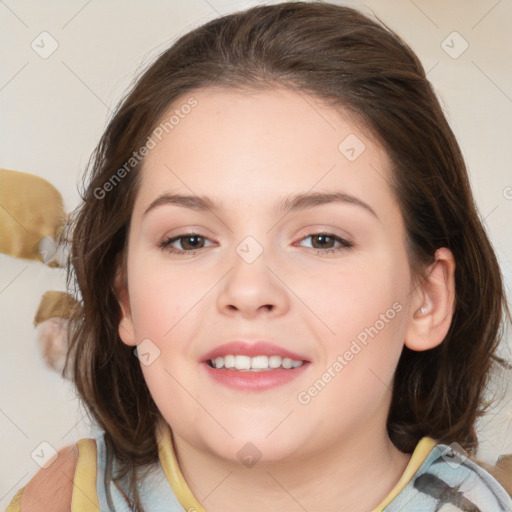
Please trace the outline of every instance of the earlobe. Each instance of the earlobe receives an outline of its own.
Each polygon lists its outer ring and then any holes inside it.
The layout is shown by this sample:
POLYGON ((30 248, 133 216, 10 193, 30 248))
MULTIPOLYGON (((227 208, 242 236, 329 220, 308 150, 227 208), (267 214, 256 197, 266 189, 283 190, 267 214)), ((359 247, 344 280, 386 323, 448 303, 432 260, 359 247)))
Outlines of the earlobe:
POLYGON ((412 350, 419 351, 427 350, 438 346, 444 339, 450 327, 455 307, 455 260, 450 250, 446 248, 436 250, 435 261, 429 268, 425 278, 415 291, 412 301, 412 312, 405 338, 405 345, 412 350))
POLYGON ((116 277, 115 284, 118 300, 121 312, 118 327, 118 332, 121 339, 126 345, 132 346, 136 346, 136 340, 129 299, 127 284, 122 275, 122 271, 119 271, 116 277))

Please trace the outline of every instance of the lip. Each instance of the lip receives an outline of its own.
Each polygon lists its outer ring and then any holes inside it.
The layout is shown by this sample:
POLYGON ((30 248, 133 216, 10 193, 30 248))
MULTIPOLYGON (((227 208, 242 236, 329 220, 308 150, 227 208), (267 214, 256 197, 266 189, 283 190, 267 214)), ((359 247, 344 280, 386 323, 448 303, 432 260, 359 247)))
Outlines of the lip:
POLYGON ((309 362, 304 356, 295 353, 270 342, 260 340, 251 342, 236 340, 221 345, 208 352, 203 356, 201 361, 206 363, 210 360, 227 355, 246 355, 251 357, 255 357, 259 355, 278 356, 289 358, 295 360, 309 362))
POLYGON ((251 372, 237 371, 226 369, 214 369, 205 362, 199 366, 203 367, 208 376, 214 381, 232 389, 246 391, 262 391, 272 389, 286 384, 296 379, 306 371, 311 364, 308 362, 294 369, 276 369, 258 372, 251 372))
POLYGON ((310 365, 309 361, 303 356, 266 341, 258 341, 250 342, 237 340, 219 346, 205 354, 202 359, 201 364, 209 378, 231 389, 249 391, 262 391, 272 389, 288 383, 302 375, 310 365), (260 355, 274 355, 289 358, 293 360, 303 361, 302 365, 296 368, 288 369, 281 368, 257 372, 243 371, 237 371, 229 369, 215 369, 209 365, 207 361, 227 355, 246 355, 252 357, 260 355))

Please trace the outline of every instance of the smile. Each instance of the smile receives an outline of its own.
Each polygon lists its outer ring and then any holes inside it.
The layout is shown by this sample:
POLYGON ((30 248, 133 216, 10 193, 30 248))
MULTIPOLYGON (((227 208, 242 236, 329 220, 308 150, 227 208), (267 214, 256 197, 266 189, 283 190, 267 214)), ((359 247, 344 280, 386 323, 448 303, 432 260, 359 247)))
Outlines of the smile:
POLYGON ((233 390, 249 391, 256 392, 275 389, 288 384, 298 378, 311 367, 311 363, 304 354, 293 352, 279 344, 263 340, 235 340, 218 345, 201 357, 200 361, 202 370, 211 381, 233 390))

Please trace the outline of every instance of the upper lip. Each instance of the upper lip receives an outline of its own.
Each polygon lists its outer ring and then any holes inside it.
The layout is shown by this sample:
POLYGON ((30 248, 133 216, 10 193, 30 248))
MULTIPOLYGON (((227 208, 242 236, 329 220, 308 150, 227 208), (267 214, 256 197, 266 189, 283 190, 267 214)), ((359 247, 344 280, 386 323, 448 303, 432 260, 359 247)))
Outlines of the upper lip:
POLYGON ((283 358, 288 358, 299 361, 307 361, 307 359, 303 356, 283 348, 271 342, 261 340, 251 341, 234 340, 218 346, 206 353, 203 357, 204 362, 215 359, 217 357, 223 357, 227 355, 246 355, 251 357, 255 357, 261 355, 274 356, 279 356, 283 358))

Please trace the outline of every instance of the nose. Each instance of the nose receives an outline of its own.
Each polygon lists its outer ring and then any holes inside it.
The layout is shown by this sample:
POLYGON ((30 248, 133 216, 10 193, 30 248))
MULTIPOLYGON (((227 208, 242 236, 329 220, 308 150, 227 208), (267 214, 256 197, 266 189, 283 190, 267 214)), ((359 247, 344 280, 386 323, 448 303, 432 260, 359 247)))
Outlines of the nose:
POLYGON ((279 270, 275 268, 275 262, 271 267, 264 251, 253 261, 244 258, 242 252, 236 253, 232 259, 231 269, 223 281, 217 299, 218 311, 233 316, 241 316, 248 319, 262 314, 266 315, 279 316, 285 314, 289 307, 289 294, 285 283, 286 279, 281 278, 279 270))

